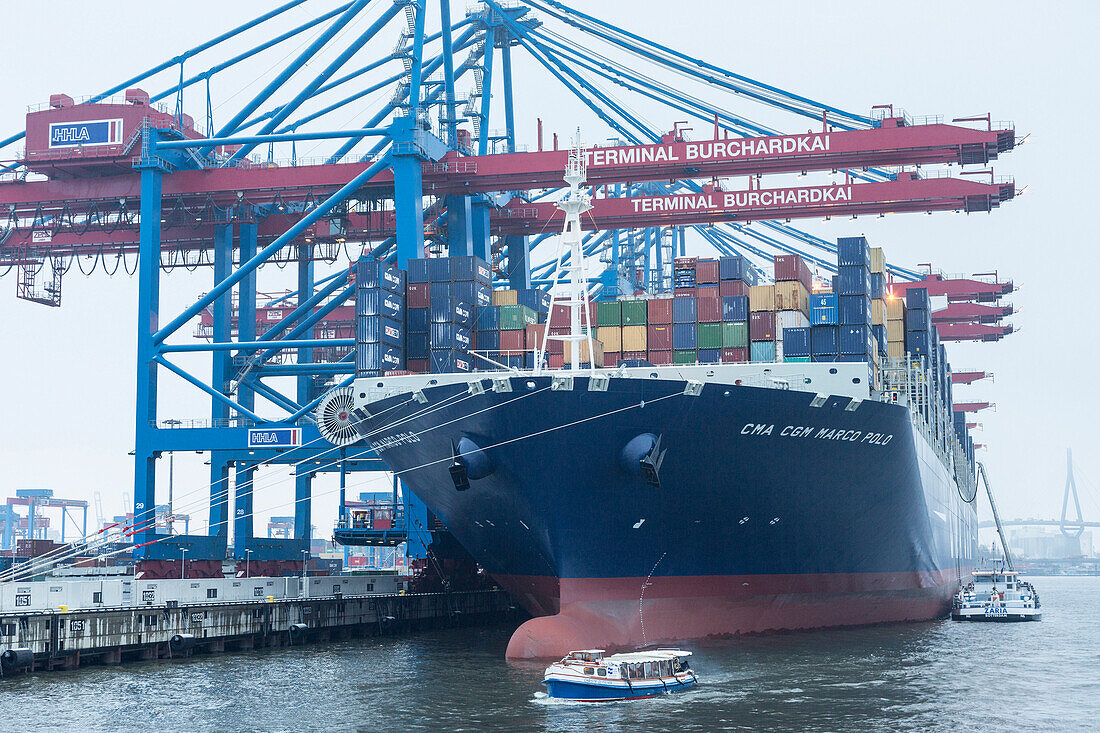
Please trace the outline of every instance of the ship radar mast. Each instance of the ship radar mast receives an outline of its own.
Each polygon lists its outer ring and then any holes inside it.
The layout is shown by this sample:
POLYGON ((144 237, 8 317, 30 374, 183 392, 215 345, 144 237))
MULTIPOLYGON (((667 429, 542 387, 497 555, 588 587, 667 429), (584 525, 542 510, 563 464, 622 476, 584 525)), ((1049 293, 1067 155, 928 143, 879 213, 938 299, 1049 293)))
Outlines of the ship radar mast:
POLYGON ((569 187, 567 193, 556 205, 566 214, 558 249, 556 275, 552 286, 547 323, 540 343, 535 346, 535 374, 541 372, 549 338, 567 342, 569 371, 581 371, 582 343, 587 343, 588 370, 595 371, 590 302, 588 290, 588 282, 582 243, 580 215, 592 209, 591 197, 581 189, 587 178, 587 152, 580 140, 579 128, 568 157, 564 178, 569 187), (569 307, 570 329, 568 334, 550 335, 550 326, 555 304, 569 307), (568 277, 568 296, 561 298, 560 287, 563 277, 568 277))

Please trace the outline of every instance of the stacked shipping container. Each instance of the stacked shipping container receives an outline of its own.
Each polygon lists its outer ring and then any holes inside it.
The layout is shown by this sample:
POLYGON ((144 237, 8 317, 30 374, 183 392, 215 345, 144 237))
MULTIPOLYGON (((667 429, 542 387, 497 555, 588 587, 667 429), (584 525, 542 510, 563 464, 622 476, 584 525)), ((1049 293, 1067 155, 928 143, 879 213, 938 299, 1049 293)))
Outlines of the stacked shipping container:
POLYGON ((363 257, 356 264, 355 270, 356 296, 356 376, 377 376, 388 370, 401 370, 406 368, 405 314, 406 310, 406 274, 398 269, 368 257, 363 257))

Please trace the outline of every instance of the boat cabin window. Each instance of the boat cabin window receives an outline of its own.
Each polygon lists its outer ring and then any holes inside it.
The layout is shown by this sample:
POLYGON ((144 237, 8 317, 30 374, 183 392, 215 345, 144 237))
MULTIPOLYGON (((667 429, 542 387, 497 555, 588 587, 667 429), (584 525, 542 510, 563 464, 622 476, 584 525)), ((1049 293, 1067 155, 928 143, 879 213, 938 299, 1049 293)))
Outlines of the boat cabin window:
POLYGON ((601 667, 597 669, 597 674, 600 676, 606 676, 607 674, 607 670, 601 667))
POLYGON ((591 667, 585 667, 583 671, 585 675, 593 675, 595 670, 591 667))

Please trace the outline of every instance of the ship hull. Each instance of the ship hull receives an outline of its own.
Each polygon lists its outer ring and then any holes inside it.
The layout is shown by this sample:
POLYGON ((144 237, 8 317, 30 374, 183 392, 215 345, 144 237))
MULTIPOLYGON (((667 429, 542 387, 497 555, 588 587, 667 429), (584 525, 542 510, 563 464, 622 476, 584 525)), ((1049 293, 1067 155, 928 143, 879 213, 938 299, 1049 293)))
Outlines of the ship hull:
POLYGON ((572 390, 551 390, 549 377, 510 379, 512 391, 467 395, 465 384, 425 388, 421 402, 402 395, 372 404, 361 428, 380 457, 452 531, 457 539, 534 617, 517 630, 507 650, 510 657, 552 658, 578 648, 605 648, 746 633, 930 619, 947 616, 953 591, 973 563, 977 529, 972 506, 962 501, 952 479, 902 407, 865 400, 852 410, 850 397, 832 397, 815 408, 815 393, 706 383, 699 395, 684 394, 685 383, 674 379, 612 379, 606 391, 588 391, 588 379, 577 377, 572 390), (647 481, 628 445, 644 436, 660 436, 659 486, 647 481), (469 490, 458 490, 448 467, 459 443, 472 474, 469 490))

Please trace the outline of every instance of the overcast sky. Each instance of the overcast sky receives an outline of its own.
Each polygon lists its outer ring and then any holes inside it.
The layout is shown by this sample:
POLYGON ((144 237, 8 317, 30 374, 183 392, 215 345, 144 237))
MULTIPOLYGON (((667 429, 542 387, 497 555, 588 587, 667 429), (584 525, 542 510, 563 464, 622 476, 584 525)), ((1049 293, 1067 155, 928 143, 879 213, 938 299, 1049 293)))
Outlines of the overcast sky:
MULTIPOLYGON (((995 401, 998 410, 981 413, 983 453, 1005 516, 1059 516, 1067 447, 1073 447, 1086 519, 1100 519, 1100 457, 1096 450, 1096 280, 1098 260, 1095 229, 1082 216, 1093 212, 1091 176, 1100 168, 1091 128, 1100 115, 1091 79, 1100 65, 1097 38, 1099 11, 1095 2, 843 3, 618 0, 574 1, 579 8, 709 62, 863 115, 875 104, 894 103, 917 115, 967 116, 991 112, 994 120, 1012 120, 1027 143, 995 164, 997 174, 1012 174, 1026 194, 990 215, 915 215, 794 223, 824 238, 864 233, 898 265, 932 264, 948 273, 997 272, 1016 283, 1017 333, 1000 343, 951 345, 948 358, 956 369, 986 369, 997 377, 956 391, 956 399, 995 401)), ((16 488, 54 488, 56 495, 90 499, 99 490, 107 516, 121 512, 132 489, 136 280, 123 274, 82 276, 75 268, 64 279, 63 306, 57 310, 16 300, 14 273, 0 279, 0 379, 6 386, 0 405, 0 495, 11 496, 16 488)), ((51 93, 91 95, 271 8, 273 2, 194 0, 178 7, 132 0, 54 3, 4 2, 5 51, 0 73, 0 139, 23 128, 26 106, 47 102, 51 93)), ((538 117, 565 138, 580 124, 591 142, 610 133, 541 67, 517 50, 515 88, 519 144, 534 144, 538 117)), ((217 76, 212 86, 216 126, 260 88, 277 62, 293 52, 295 43, 251 65, 217 76)), ((162 323, 210 287, 209 267, 192 274, 177 271, 162 277, 162 323)), ((210 400, 168 375, 162 379, 160 418, 208 418, 210 400)), ((260 478, 255 504, 259 516, 291 513, 292 485, 273 469, 260 478)), ((739 98, 710 95, 727 109, 796 133, 813 125, 809 120, 774 114, 739 98)), ((177 456, 175 493, 206 492, 203 456, 177 456)), ((335 116, 324 128, 364 122, 389 94, 385 91, 335 116)), ((683 114, 625 96, 640 117, 667 130, 683 114)), ((336 4, 335 0, 313 0, 272 25, 285 30, 336 4)), ((314 499, 315 524, 326 537, 337 509, 331 493, 314 499)), ((280 290, 291 284, 286 274, 266 268, 259 290, 280 290)), ((389 53, 398 32, 396 22, 380 38, 368 60, 389 53)), ((205 99, 196 87, 187 97, 187 109, 197 120, 205 117, 205 99)), ((156 92, 171 84, 170 74, 144 86, 156 92)), ((316 481, 315 496, 335 487, 331 478, 316 481)), ((465 13, 466 2, 452 4, 455 20, 465 13)), ((158 500, 167 497, 165 465, 158 500)), ((353 479, 380 485, 378 476, 353 479)), ((390 3, 376 0, 376 15, 390 3)), ((696 241, 693 254, 709 253, 696 241)))

